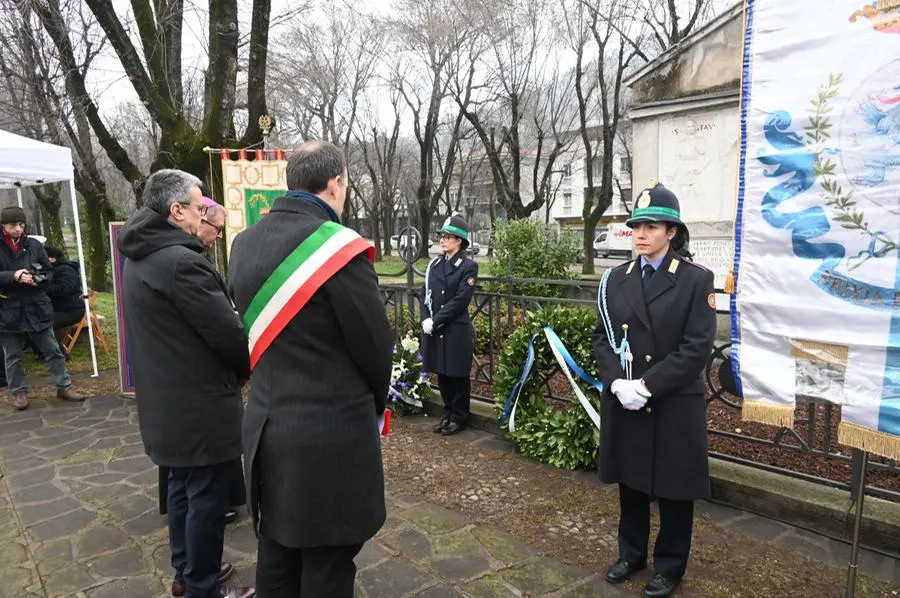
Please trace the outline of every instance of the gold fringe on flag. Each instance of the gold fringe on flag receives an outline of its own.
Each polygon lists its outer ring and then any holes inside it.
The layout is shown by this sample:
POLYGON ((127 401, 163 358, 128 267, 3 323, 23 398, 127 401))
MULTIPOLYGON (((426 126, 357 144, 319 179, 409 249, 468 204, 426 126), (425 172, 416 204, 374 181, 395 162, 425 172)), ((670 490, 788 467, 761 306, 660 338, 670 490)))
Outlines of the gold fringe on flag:
POLYGON ((840 421, 838 428, 838 439, 839 443, 891 459, 900 460, 900 436, 889 434, 858 425, 850 422, 840 421))
POLYGON ((742 419, 746 420, 780 427, 793 428, 794 424, 794 418, 795 406, 758 401, 750 401, 744 400, 742 410, 742 419))
POLYGON ((735 292, 734 269, 729 269, 724 282, 724 287, 723 289, 726 294, 733 295, 735 292))

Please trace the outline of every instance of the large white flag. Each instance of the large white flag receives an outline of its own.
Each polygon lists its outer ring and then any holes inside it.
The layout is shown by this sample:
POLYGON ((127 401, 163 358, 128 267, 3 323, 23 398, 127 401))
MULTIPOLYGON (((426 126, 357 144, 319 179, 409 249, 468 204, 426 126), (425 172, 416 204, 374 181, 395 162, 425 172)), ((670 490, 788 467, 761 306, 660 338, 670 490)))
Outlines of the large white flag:
POLYGON ((843 406, 839 442, 900 460, 900 267, 900 0, 793 0, 749 0, 747 4, 744 68, 742 84, 742 138, 735 260, 736 293, 732 299, 735 370, 744 395, 744 418, 792 428, 796 396, 821 397, 843 406))

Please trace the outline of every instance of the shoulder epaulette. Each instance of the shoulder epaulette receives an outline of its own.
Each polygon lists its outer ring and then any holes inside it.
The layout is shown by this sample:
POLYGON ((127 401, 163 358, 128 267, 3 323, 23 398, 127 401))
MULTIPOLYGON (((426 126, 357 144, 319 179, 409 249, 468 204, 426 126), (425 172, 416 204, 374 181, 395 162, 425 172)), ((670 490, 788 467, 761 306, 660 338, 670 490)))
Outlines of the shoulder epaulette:
POLYGON ((704 271, 711 271, 707 267, 703 265, 693 261, 685 259, 682 259, 683 262, 690 265, 700 269, 704 271))

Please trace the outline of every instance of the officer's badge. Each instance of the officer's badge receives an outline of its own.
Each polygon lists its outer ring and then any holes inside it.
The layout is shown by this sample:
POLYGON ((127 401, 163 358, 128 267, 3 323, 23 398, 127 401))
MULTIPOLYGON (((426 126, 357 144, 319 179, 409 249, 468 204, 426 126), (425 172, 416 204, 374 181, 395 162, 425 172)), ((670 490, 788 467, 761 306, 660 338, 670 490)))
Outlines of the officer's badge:
POLYGON ((668 269, 669 273, 674 274, 675 274, 679 266, 680 262, 677 260, 673 259, 670 264, 668 269))
POLYGON ((462 258, 458 258, 454 264, 454 266, 458 268, 461 264, 462 262, 462 258))
POLYGON ((715 293, 710 293, 707 298, 707 302, 710 308, 714 310, 716 309, 716 298, 715 293))
POLYGON ((638 200, 638 208, 642 209, 646 208, 650 205, 651 201, 649 190, 645 189, 642 193, 638 200))
POLYGON ((475 277, 473 276, 469 276, 471 277, 468 277, 466 282, 468 286, 473 287, 475 283, 475 277))

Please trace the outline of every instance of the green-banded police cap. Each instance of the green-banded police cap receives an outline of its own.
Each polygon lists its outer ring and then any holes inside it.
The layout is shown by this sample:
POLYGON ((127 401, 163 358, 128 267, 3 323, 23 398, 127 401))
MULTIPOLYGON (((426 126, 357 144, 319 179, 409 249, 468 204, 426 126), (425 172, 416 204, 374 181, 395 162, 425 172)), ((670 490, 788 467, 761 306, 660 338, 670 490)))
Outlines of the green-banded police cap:
POLYGON ((642 191, 635 202, 631 217, 626 221, 626 225, 633 228, 637 224, 643 222, 666 222, 685 226, 680 217, 680 204, 675 194, 660 183, 651 181, 651 185, 642 191))
POLYGON ((449 217, 445 220, 440 230, 442 232, 450 234, 460 238, 463 242, 463 248, 469 247, 469 228, 465 219, 461 216, 457 214, 449 217))

